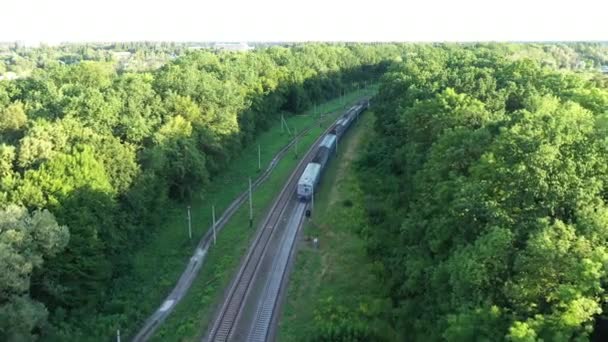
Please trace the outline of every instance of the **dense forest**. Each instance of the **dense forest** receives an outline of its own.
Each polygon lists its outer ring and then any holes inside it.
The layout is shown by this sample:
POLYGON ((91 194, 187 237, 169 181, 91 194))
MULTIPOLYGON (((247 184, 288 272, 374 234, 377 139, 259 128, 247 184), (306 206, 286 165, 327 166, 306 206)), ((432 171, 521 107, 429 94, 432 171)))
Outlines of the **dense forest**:
POLYGON ((256 134, 278 119, 281 113, 295 113, 376 77, 384 71, 387 61, 401 54, 397 46, 331 45, 305 45, 288 48, 274 47, 247 53, 200 51, 188 53, 152 73, 118 72, 113 63, 91 61, 69 64, 53 64, 32 70, 31 76, 13 81, 0 81, 0 270, 0 340, 23 340, 44 336, 58 329, 67 337, 80 319, 101 310, 116 310, 104 306, 105 296, 110 296, 112 280, 128 273, 130 268, 129 253, 146 241, 161 224, 166 201, 186 201, 194 191, 204 191, 205 187, 256 134))
POLYGON ((566 69, 568 62, 547 63, 522 49, 525 58, 514 58, 506 45, 492 48, 485 46, 413 46, 400 63, 395 63, 384 76, 374 102, 376 117, 373 144, 369 144, 360 163, 361 182, 367 194, 366 205, 370 225, 361 233, 367 238, 369 252, 382 266, 382 277, 390 288, 395 327, 413 340, 482 341, 496 340, 527 341, 569 341, 591 339, 596 320, 608 307, 605 301, 608 264, 608 77, 597 72, 576 72, 566 69))
MULTIPOLYGON (((131 255, 161 228, 166 203, 188 201, 194 192, 201 192, 255 136, 284 114, 296 113, 387 73, 375 102, 377 117, 376 138, 360 167, 367 178, 371 226, 366 233, 371 254, 383 265, 387 283, 391 284, 397 325, 409 332, 436 339, 468 339, 473 336, 543 337, 549 339, 587 336, 602 305, 606 256, 605 245, 606 147, 604 141, 608 99, 606 77, 591 71, 607 61, 606 44, 478 44, 465 46, 434 44, 307 44, 262 48, 243 53, 204 50, 188 51, 183 47, 118 44, 109 47, 79 46, 33 49, 9 48, 3 55, 0 72, 18 69, 20 78, 0 83, 0 340, 71 339, 82 318, 102 314, 121 316, 120 310, 108 304, 113 282, 131 271, 131 255), (162 56, 159 63, 130 71, 111 57, 113 51, 162 56)), ((96 324, 107 328, 109 320, 102 315, 96 324)))
MULTIPOLYGON (((86 61, 108 62, 114 64, 117 70, 123 72, 139 72, 152 71, 190 51, 202 48, 214 49, 215 43, 203 42, 127 42, 105 43, 89 43, 85 44, 65 43, 54 46, 43 45, 36 48, 17 43, 0 43, 0 80, 11 72, 15 78, 29 77, 36 68, 47 68, 61 64, 74 64, 86 61)), ((540 43, 518 44, 490 44, 491 47, 515 59, 527 58, 539 61, 546 66, 579 70, 597 69, 603 65, 608 65, 608 45, 599 43, 582 43, 573 42, 546 44, 540 43)), ((250 45, 260 48, 271 47, 278 43, 255 42, 250 45)))
POLYGON ((157 69, 168 62, 188 52, 191 48, 201 46, 192 44, 169 42, 148 43, 142 42, 126 42, 124 43, 105 43, 71 44, 67 43, 56 46, 43 45, 38 47, 32 47, 17 43, 0 43, 0 80, 5 75, 12 73, 14 77, 20 78, 30 76, 35 69, 52 67, 61 64, 66 65, 79 63, 85 61, 94 61, 115 63, 119 71, 139 72, 157 69))

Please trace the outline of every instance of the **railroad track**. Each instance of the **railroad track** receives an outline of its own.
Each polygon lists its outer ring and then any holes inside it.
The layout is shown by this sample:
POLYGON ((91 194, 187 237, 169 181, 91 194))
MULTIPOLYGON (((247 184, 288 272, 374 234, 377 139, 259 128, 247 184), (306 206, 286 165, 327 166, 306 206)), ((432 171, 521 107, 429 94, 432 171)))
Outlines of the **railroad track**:
POLYGON ((273 263, 272 270, 257 308, 254 320, 249 332, 247 342, 265 342, 269 337, 271 326, 277 307, 280 292, 288 273, 287 269, 290 258, 296 239, 298 231, 302 223, 307 203, 298 203, 293 210, 286 228, 286 231, 282 238, 279 249, 279 253, 273 263))
MULTIPOLYGON (((133 339, 134 342, 146 341, 150 339, 159 326, 169 315, 173 310, 176 304, 180 301, 190 288, 204 261, 206 255, 213 241, 213 230, 211 226, 198 243, 194 253, 176 285, 172 290, 169 295, 157 310, 145 321, 144 325, 133 339)), ((267 167, 252 184, 252 189, 255 189, 266 181, 278 163, 288 152, 295 143, 295 137, 278 152, 270 162, 267 167)), ((216 222, 216 234, 219 233, 233 215, 248 198, 248 189, 237 197, 226 209, 216 222)), ((299 138, 308 133, 317 123, 315 123, 304 129, 295 136, 299 138)))
MULTIPOLYGON (((259 269, 264 255, 279 222, 290 202, 295 196, 295 191, 299 177, 308 163, 313 159, 315 153, 312 153, 322 139, 331 130, 331 125, 313 143, 290 176, 286 184, 273 204, 262 225, 254 241, 245 257, 241 267, 231 284, 222 305, 217 313, 216 318, 203 341, 227 341, 233 337, 235 326, 239 319, 249 291, 259 269)), ((274 309, 270 312, 271 316, 274 309)))

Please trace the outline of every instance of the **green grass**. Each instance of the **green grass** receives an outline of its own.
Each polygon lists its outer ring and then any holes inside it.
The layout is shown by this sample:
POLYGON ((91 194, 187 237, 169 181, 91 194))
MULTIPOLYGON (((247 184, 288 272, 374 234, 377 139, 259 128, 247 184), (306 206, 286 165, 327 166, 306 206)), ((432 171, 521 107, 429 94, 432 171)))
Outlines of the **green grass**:
POLYGON ((299 341, 313 339, 319 332, 319 321, 327 322, 335 318, 330 315, 324 314, 328 309, 340 307, 375 329, 383 330, 381 334, 390 339, 394 339, 386 319, 390 305, 388 298, 388 292, 374 271, 377 266, 366 254, 366 243, 358 233, 366 224, 362 193, 354 169, 353 161, 366 142, 363 136, 365 131, 371 131, 373 122, 372 114, 366 113, 343 140, 340 154, 331 162, 320 184, 319 191, 315 199, 315 210, 311 220, 304 225, 304 238, 301 242, 287 291, 287 298, 279 325, 278 341, 299 341), (319 239, 319 249, 313 248, 309 242, 315 237, 319 239))
MULTIPOLYGON (((262 169, 265 169, 272 158, 291 138, 287 132, 281 132, 281 126, 278 121, 267 131, 263 133, 238 157, 233 160, 221 176, 215 178, 205 191, 194 195, 191 203, 193 236, 191 241, 188 237, 186 206, 175 203, 165 211, 166 220, 162 227, 155 229, 145 246, 134 253, 132 273, 116 280, 110 292, 104 311, 81 320, 76 324, 84 335, 78 339, 98 340, 103 336, 114 336, 116 329, 121 329, 123 337, 135 334, 147 316, 155 311, 175 284, 200 238, 209 228, 211 221, 211 206, 215 205, 218 218, 235 197, 247 188, 248 178, 255 179, 258 175, 257 145, 261 146, 262 169)), ((242 223, 246 213, 240 210, 218 237, 217 250, 227 249, 220 259, 212 247, 199 277, 195 281, 196 295, 204 293, 213 298, 234 269, 247 245, 250 230, 238 231, 249 225, 242 223), (222 270, 221 275, 214 270, 218 268, 222 270), (202 285, 209 283, 209 289, 202 285)), ((281 184, 296 164, 296 157, 286 157, 277 167, 268 181, 254 192, 254 216, 261 217, 264 210, 278 192, 281 184)), ((290 129, 300 131, 311 125, 315 127, 299 142, 299 150, 303 152, 322 131, 317 123, 318 115, 312 115, 313 108, 302 115, 286 117, 290 129)), ((343 104, 337 99, 321 104, 317 109, 317 113, 332 113, 323 120, 324 127, 330 123, 330 119, 338 114, 345 105, 367 94, 363 91, 346 94, 343 104)), ((207 313, 200 313, 197 319, 187 308, 187 297, 177 308, 176 315, 178 323, 184 317, 202 321, 207 313), (184 316, 178 316, 184 310, 184 316)), ((370 87, 368 93, 378 89, 370 87)), ((176 319, 170 318, 168 324, 176 319)))

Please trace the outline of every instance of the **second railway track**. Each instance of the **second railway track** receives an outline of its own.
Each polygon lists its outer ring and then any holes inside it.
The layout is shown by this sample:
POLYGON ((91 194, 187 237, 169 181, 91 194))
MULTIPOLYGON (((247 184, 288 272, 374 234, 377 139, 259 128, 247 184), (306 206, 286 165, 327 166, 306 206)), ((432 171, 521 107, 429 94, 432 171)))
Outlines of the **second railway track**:
POLYGON ((290 176, 286 184, 273 204, 262 225, 254 241, 245 257, 241 267, 231 284, 222 305, 216 314, 216 318, 203 341, 228 341, 233 337, 234 331, 252 284, 267 248, 279 222, 295 193, 298 178, 306 166, 313 159, 315 147, 331 129, 331 125, 313 143, 290 176))

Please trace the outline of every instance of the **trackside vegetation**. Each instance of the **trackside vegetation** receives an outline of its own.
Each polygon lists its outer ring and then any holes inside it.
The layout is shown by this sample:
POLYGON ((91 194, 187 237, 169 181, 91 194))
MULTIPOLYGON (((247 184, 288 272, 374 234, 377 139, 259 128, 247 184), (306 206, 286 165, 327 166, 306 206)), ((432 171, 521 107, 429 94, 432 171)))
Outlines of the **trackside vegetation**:
POLYGON ((607 77, 597 72, 583 73, 543 66, 542 60, 513 58, 499 50, 461 46, 421 46, 385 74, 374 102, 376 115, 373 143, 369 144, 361 162, 361 181, 370 228, 366 233, 370 255, 382 264, 394 314, 393 325, 410 340, 431 341, 583 341, 591 338, 598 318, 606 312, 606 284, 608 268, 608 143, 607 136, 608 100, 607 77))
POLYGON ((319 187, 312 216, 303 227, 303 235, 290 279, 283 312, 279 325, 278 341, 383 341, 400 340, 390 325, 391 306, 388 296, 388 288, 382 280, 380 266, 367 254, 366 243, 363 233, 369 229, 362 191, 357 176, 356 161, 366 145, 373 142, 369 139, 373 128, 373 113, 365 112, 343 139, 338 155, 331 160, 319 187), (312 241, 317 238, 319 242, 318 248, 314 246, 312 241))

